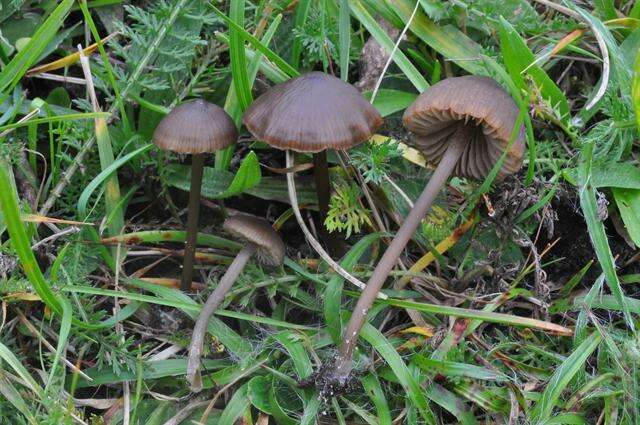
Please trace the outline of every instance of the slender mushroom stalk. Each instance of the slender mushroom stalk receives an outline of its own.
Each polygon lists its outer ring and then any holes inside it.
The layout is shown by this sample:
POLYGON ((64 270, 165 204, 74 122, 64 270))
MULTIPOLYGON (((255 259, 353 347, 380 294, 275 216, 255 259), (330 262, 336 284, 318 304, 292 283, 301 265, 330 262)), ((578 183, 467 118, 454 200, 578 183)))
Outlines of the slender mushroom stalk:
POLYGON ((202 176, 203 177, 205 154, 194 154, 192 158, 190 186, 186 235, 183 263, 183 268, 181 278, 181 288, 184 292, 190 289, 192 281, 196 246, 197 242, 197 235, 199 224, 199 212, 201 196, 202 176))
MULTIPOLYGON (((403 119, 405 126, 412 132, 414 144, 424 153, 431 162, 439 163, 425 188, 376 267, 357 303, 343 336, 343 341, 329 378, 336 385, 345 385, 352 369, 352 360, 359 333, 366 320, 366 316, 383 284, 409 241, 440 191, 452 174, 479 179, 488 173, 507 147, 519 110, 514 101, 495 81, 485 77, 468 76, 444 80, 425 91, 405 112, 403 119)), ((509 150, 498 177, 515 172, 520 168, 524 149, 524 135, 522 127, 509 150)))
POLYGON ((339 251, 339 244, 335 234, 328 232, 326 228, 325 223, 328 214, 331 192, 330 178, 329 173, 327 157, 327 151, 324 150, 313 154, 313 167, 316 191, 317 196, 320 222, 320 230, 322 238, 327 243, 328 252, 332 255, 336 255, 339 251))
POLYGON ((277 266, 283 263, 285 247, 281 239, 272 227, 264 220, 249 216, 234 216, 226 220, 223 227, 226 231, 244 243, 243 247, 238 253, 213 292, 209 296, 202 309, 194 327, 190 344, 187 371, 187 378, 193 392, 198 392, 202 390, 201 365, 201 356, 204 339, 210 319, 242 272, 250 259, 254 257, 260 262, 269 266, 277 266))
POLYGON ((188 207, 187 232, 181 280, 181 289, 187 291, 191 288, 194 265, 198 226, 202 179, 206 153, 212 153, 229 146, 236 142, 238 137, 237 130, 233 121, 223 109, 204 100, 198 99, 177 106, 162 119, 154 132, 153 141, 162 150, 170 151, 192 155, 192 160, 190 190, 188 207))
POLYGON ((330 192, 330 183, 326 156, 328 149, 348 149, 369 139, 383 122, 379 113, 354 87, 335 77, 319 72, 312 72, 287 81, 271 88, 253 102, 245 112, 243 122, 254 136, 276 148, 314 154, 314 172, 323 239, 329 246, 331 254, 336 252, 335 236, 326 233, 324 223, 329 206, 330 192))

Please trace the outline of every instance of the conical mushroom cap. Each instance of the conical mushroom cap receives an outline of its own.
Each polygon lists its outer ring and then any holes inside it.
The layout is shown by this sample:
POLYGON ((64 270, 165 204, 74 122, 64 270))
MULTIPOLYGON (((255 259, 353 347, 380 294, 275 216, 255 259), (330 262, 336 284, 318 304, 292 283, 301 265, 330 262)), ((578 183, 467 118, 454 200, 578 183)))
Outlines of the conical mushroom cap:
POLYGON ((238 135, 235 124, 226 112, 221 107, 199 99, 181 104, 172 109, 160 122, 156 128, 153 137, 154 143, 163 150, 189 154, 212 153, 232 145, 237 141, 238 135))
POLYGON ((370 138, 383 121, 376 109, 352 86, 335 77, 319 72, 311 72, 272 87, 252 103, 244 114, 243 123, 255 137, 279 149, 289 149, 300 152, 317 152, 327 149, 348 149, 370 138))
POLYGON ((255 245, 256 249, 255 257, 264 264, 270 266, 277 266, 283 263, 285 251, 285 247, 283 242, 279 235, 267 221, 256 217, 244 215, 238 215, 227 218, 223 224, 223 229, 235 238, 239 240, 243 243, 249 243, 255 245))
MULTIPOLYGON (((486 176, 506 149, 520 109, 507 92, 493 79, 480 76, 463 76, 443 80, 425 90, 405 112, 403 118, 404 125, 411 133, 411 143, 424 154, 428 162, 437 165, 449 144, 449 140, 460 126, 467 126, 471 127, 467 133, 472 135, 454 170, 456 176, 481 179, 486 176)), ((517 172, 520 168, 525 147, 525 135, 523 125, 518 130, 499 173, 498 178, 517 172)))

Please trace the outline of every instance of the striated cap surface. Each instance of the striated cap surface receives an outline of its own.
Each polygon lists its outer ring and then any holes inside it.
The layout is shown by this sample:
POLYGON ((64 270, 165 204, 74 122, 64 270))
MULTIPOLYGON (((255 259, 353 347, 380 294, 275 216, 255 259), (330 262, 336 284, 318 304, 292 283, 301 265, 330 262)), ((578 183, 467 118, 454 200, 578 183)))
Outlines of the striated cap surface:
POLYGON ((154 132, 153 141, 159 148, 163 150, 189 154, 212 153, 232 145, 237 141, 238 135, 236 127, 233 121, 223 109, 201 99, 177 105, 160 122, 154 132))
POLYGON ((380 126, 383 121, 377 110, 352 86, 335 77, 319 72, 311 72, 272 87, 252 103, 244 114, 243 123, 255 137, 279 149, 289 149, 300 152, 317 152, 327 149, 347 149, 369 139, 380 126))
MULTIPOLYGON (((454 134, 463 134, 469 138, 467 146, 454 170, 456 176, 481 179, 486 176, 506 149, 519 112, 519 108, 509 94, 493 79, 481 76, 463 76, 443 80, 425 90, 405 112, 403 118, 404 126, 411 132, 410 143, 420 150, 431 164, 437 164, 449 145, 449 141, 454 134), (461 126, 466 126, 465 131, 459 131, 461 126)), ((525 138, 524 127, 520 126, 499 173, 498 178, 514 173, 520 169, 525 148, 525 138)))

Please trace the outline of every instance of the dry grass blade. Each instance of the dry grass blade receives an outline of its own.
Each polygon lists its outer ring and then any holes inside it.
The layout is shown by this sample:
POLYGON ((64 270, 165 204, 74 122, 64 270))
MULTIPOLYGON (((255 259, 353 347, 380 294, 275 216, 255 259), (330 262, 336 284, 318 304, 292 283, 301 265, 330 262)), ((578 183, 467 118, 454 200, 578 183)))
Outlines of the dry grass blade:
MULTIPOLYGON (((58 60, 32 68, 26 72, 26 76, 33 76, 58 69, 65 68, 79 61, 80 59, 80 51, 66 56, 58 60)), ((95 43, 81 50, 83 55, 88 56, 95 52, 98 48, 98 43, 95 43)), ((101 40, 102 43, 106 43, 118 35, 120 33, 115 32, 101 40)))

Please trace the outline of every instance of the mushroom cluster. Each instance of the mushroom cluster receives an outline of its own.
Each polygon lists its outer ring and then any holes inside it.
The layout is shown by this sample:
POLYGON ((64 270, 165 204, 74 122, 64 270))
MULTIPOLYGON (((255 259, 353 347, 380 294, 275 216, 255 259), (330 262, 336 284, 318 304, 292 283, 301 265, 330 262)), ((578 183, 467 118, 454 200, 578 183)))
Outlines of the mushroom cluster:
MULTIPOLYGON (((338 273, 363 289, 346 328, 335 364, 327 368, 324 382, 333 388, 345 385, 352 369, 352 358, 360 331, 366 320, 368 312, 395 264, 451 175, 473 179, 483 179, 498 165, 497 180, 520 170, 525 146, 524 130, 518 123, 519 108, 505 90, 495 81, 487 77, 469 76, 445 79, 424 91, 404 113, 403 122, 411 137, 411 144, 423 153, 428 162, 436 166, 426 186, 376 266, 366 286, 341 268, 312 236, 300 214, 295 189, 293 151, 312 154, 319 213, 323 225, 327 215, 331 191, 326 151, 348 149, 369 139, 384 122, 376 109, 352 86, 334 77, 318 72, 312 72, 272 87, 250 105, 243 117, 243 123, 254 137, 286 152, 287 179, 291 205, 298 223, 308 240, 325 261, 338 273)), ((162 120, 154 134, 154 141, 161 149, 192 154, 191 190, 189 202, 186 244, 182 276, 182 289, 187 290, 191 285, 198 221, 198 210, 205 152, 216 152, 236 142, 238 135, 233 121, 221 108, 200 100, 178 106, 162 120)), ((282 265, 285 250, 284 243, 268 222, 252 216, 237 215, 228 218, 222 227, 229 235, 242 242, 243 246, 207 300, 195 325, 189 352, 187 377, 193 391, 201 390, 200 364, 204 336, 211 316, 220 305, 248 262, 253 259, 267 266, 282 265)), ((323 232, 323 239, 332 254, 336 252, 335 241, 323 232)))

